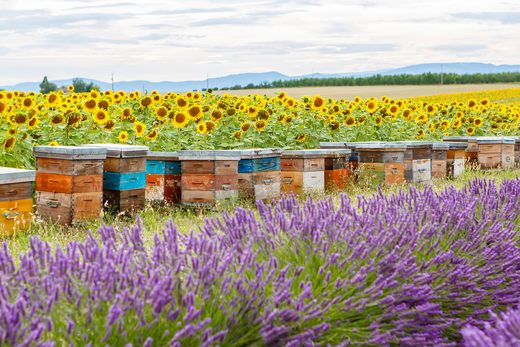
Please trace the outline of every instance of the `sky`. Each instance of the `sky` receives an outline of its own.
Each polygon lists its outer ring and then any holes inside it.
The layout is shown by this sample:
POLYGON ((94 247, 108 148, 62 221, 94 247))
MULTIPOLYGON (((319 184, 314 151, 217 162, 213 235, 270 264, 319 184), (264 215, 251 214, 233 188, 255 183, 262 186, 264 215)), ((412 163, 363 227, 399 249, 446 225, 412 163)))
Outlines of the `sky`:
POLYGON ((378 0, 331 1, 325 0, 280 1, 272 0, 215 0, 211 1, 143 0, 0 0, 0 86, 29 81, 40 81, 45 74, 52 80, 80 77, 86 77, 109 82, 113 73, 115 81, 141 80, 158 81, 201 80, 235 73, 276 71, 289 75, 370 71, 423 63, 446 62, 482 62, 498 64, 520 64, 520 1, 448 0, 427 1, 419 0, 382 1, 378 0))

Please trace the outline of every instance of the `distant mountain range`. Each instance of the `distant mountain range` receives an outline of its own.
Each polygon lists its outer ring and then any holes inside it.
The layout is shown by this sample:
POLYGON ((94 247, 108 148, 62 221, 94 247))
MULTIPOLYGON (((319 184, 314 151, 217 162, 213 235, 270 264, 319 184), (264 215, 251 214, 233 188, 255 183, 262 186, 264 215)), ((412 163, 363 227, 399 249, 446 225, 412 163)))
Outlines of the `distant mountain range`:
MULTIPOLYGON (((325 74, 319 73, 296 76, 289 76, 276 72, 250 73, 235 74, 204 80, 198 80, 174 82, 169 81, 153 82, 142 80, 114 82, 114 90, 134 91, 137 90, 156 90, 160 92, 179 92, 195 90, 200 90, 209 86, 209 88, 229 88, 237 85, 244 86, 251 84, 257 85, 263 83, 269 83, 280 80, 289 80, 307 78, 362 77, 372 76, 377 74, 384 75, 417 74, 428 73, 441 73, 439 72, 462 74, 489 73, 514 72, 520 72, 520 65, 499 65, 480 63, 435 63, 431 64, 424 64, 414 65, 393 69, 351 73, 347 73, 325 74)), ((39 82, 26 82, 8 86, 0 86, 0 89, 27 91, 39 91, 39 82)), ((101 81, 88 78, 81 78, 88 83, 92 82, 97 85, 103 90, 112 89, 111 83, 101 81)), ((51 80, 59 86, 66 86, 71 84, 72 78, 61 80, 51 80)))

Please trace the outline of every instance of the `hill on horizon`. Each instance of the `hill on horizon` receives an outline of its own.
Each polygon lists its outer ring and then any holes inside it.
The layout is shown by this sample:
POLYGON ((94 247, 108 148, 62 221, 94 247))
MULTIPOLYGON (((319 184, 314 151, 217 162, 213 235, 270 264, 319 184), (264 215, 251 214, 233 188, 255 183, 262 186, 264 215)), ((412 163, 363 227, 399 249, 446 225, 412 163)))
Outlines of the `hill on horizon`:
MULTIPOLYGON (((413 75, 427 73, 449 73, 462 74, 520 72, 520 65, 498 65, 482 63, 432 63, 414 65, 393 69, 374 71, 326 74, 322 73, 309 74, 298 76, 289 76, 275 71, 256 73, 247 73, 235 74, 203 80, 174 81, 167 81, 153 82, 145 80, 124 81, 114 82, 114 90, 122 90, 128 92, 137 90, 144 91, 156 90, 160 92, 181 92, 211 88, 228 88, 239 85, 243 87, 249 84, 258 85, 264 83, 270 83, 274 81, 281 81, 305 78, 329 78, 352 77, 367 77, 375 75, 395 75, 408 74, 413 75)), ((8 86, 0 86, 0 89, 25 91, 23 92, 39 91, 39 82, 24 82, 8 86)), ((92 82, 104 90, 112 89, 112 83, 88 78, 79 77, 88 83, 92 82)), ((66 86, 72 84, 72 78, 59 80, 50 80, 60 86, 66 86)))

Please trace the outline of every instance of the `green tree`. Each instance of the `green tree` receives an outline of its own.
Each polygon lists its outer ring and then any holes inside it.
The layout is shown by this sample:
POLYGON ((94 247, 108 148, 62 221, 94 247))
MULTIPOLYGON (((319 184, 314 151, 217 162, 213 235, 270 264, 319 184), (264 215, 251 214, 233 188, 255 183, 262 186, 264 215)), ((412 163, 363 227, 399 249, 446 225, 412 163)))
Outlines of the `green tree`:
POLYGON ((57 86, 55 83, 49 82, 47 76, 44 76, 44 78, 42 82, 41 82, 39 86, 40 88, 40 92, 44 94, 48 94, 49 93, 57 90, 57 86))
POLYGON ((98 90, 99 92, 99 86, 95 85, 93 82, 87 83, 82 79, 78 78, 74 78, 72 81, 72 85, 74 86, 74 91, 78 93, 85 92, 89 92, 93 90, 98 90))

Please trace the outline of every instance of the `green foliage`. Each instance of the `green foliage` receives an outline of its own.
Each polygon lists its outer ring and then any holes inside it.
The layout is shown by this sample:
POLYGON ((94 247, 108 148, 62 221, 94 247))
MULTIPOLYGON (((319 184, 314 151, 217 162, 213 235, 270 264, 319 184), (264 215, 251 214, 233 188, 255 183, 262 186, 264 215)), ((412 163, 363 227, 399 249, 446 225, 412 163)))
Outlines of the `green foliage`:
POLYGON ((74 78, 72 81, 72 84, 76 93, 87 92, 89 92, 93 90, 100 90, 99 86, 95 85, 93 82, 87 83, 82 79, 78 78, 74 78))
POLYGON ((43 94, 47 94, 57 90, 57 86, 55 83, 49 82, 47 76, 44 76, 43 80, 40 84, 39 86, 40 88, 40 92, 43 94))

